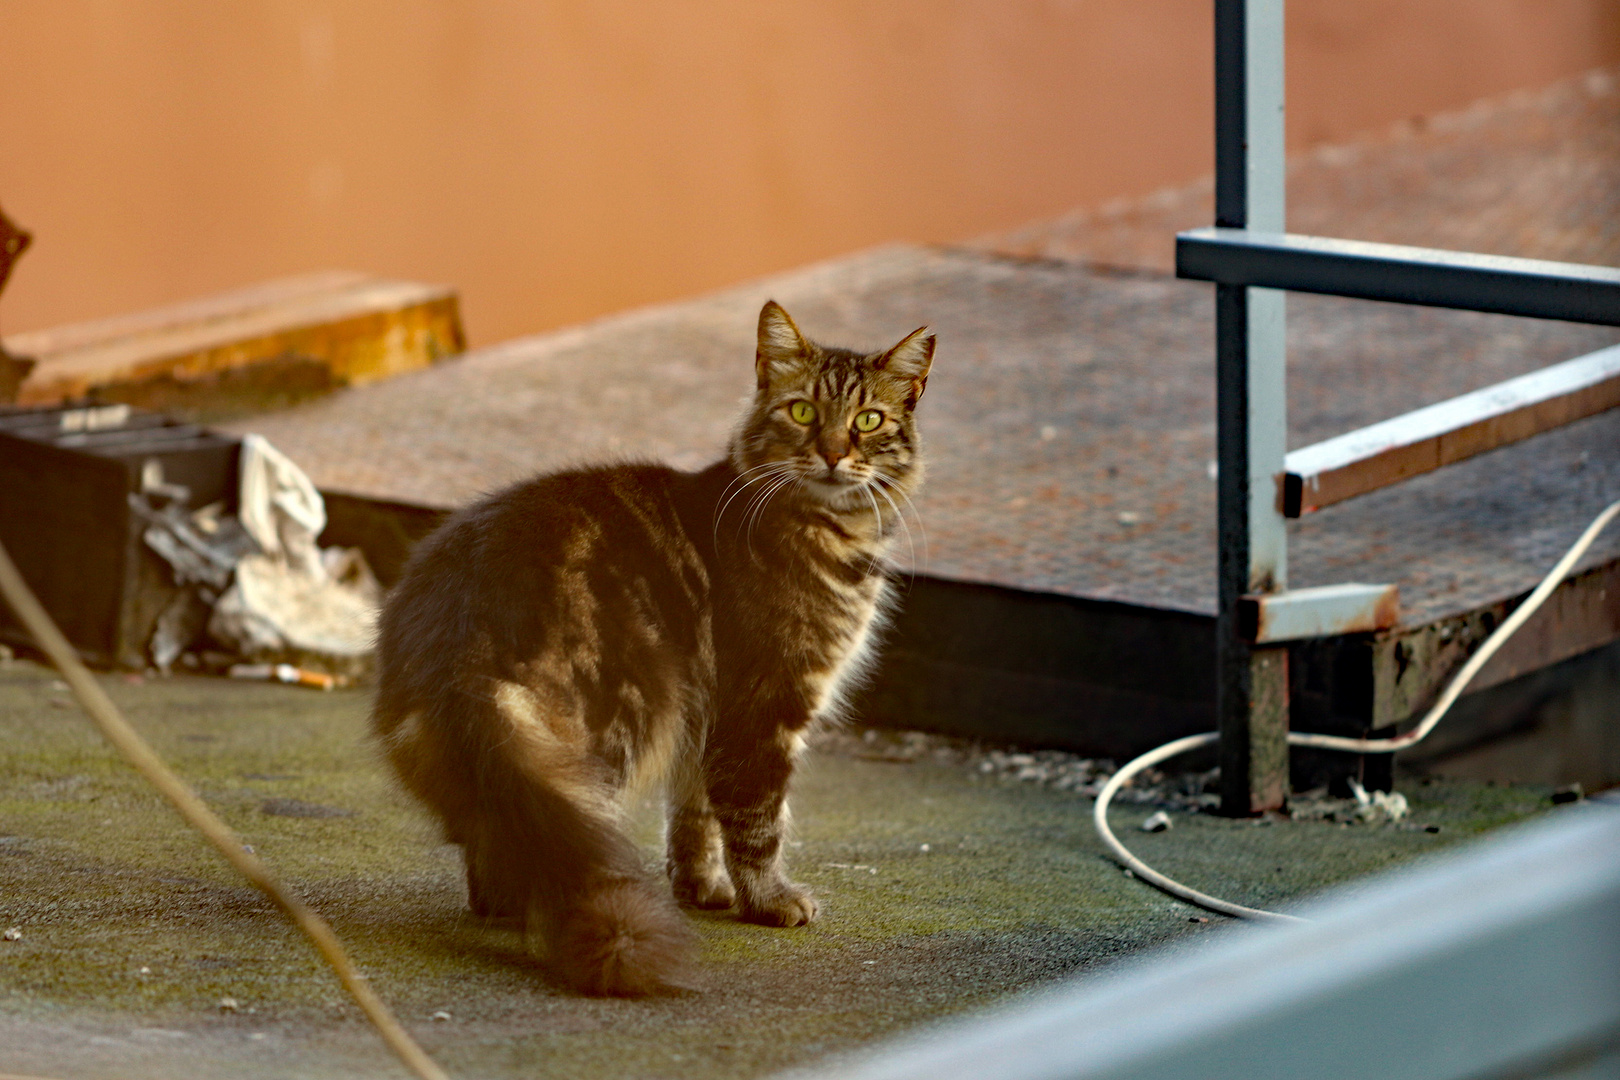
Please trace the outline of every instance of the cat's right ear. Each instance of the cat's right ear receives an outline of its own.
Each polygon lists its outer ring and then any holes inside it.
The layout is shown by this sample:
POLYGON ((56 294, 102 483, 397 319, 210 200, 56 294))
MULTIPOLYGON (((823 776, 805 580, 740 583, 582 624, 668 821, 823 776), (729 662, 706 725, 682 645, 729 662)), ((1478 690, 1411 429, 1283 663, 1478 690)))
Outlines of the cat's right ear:
POLYGON ((761 310, 758 326, 758 342, 756 354, 756 376, 759 389, 764 389, 769 385, 773 372, 796 365, 809 355, 808 344, 787 312, 775 300, 768 300, 761 310))

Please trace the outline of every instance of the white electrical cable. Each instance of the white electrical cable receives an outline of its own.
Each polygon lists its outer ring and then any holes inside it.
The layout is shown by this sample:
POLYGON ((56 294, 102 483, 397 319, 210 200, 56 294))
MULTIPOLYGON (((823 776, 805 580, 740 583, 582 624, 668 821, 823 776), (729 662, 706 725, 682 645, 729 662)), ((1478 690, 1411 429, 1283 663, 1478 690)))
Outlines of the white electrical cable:
MULTIPOLYGON (((1287 733, 1288 745, 1364 753, 1388 753, 1408 748, 1428 735, 1487 661, 1549 597, 1606 526, 1620 514, 1620 500, 1604 509, 1532 592, 1484 642, 1452 680, 1418 726, 1404 735, 1388 739, 1359 739, 1308 733, 1287 733)), ((1116 792, 1141 771, 1184 752, 1218 742, 1219 733, 1210 732, 1177 739, 1137 757, 1116 772, 1098 794, 1094 809, 1094 824, 1100 838, 1131 873, 1159 889, 1207 910, 1255 921, 1300 922, 1297 917, 1243 906, 1197 891, 1155 871, 1133 855, 1115 836, 1106 820, 1107 809, 1116 792)))

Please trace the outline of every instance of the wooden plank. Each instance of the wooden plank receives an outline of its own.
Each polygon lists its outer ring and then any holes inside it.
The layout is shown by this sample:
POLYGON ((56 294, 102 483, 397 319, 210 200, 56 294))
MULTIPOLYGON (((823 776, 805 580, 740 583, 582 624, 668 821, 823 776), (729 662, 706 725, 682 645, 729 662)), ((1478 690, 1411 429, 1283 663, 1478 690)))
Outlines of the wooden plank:
POLYGON ((1396 483, 1620 405, 1620 346, 1613 346, 1291 452, 1286 457, 1280 497, 1286 516, 1293 517, 1396 483))
POLYGON ((225 372, 288 361, 320 364, 336 386, 364 383, 420 368, 465 349, 456 294, 450 288, 374 279, 344 272, 329 272, 276 281, 155 310, 9 337, 6 346, 16 352, 37 358, 38 364, 18 389, 21 404, 50 404, 96 394, 117 400, 130 388, 158 380, 197 382, 225 372))

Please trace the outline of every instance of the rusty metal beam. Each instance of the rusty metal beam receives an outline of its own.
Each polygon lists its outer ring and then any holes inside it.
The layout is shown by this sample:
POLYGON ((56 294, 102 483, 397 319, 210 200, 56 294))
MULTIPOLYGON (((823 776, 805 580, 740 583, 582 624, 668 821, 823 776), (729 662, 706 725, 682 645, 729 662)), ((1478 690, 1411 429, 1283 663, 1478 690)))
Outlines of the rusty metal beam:
POLYGON ((1285 516, 1295 517, 1445 466, 1620 405, 1620 346, 1613 346, 1288 453, 1280 483, 1279 499, 1285 516))
MULTIPOLYGON (((1478 646, 1525 597, 1520 596, 1420 626, 1399 629, 1379 635, 1373 646, 1373 728, 1398 723, 1425 710, 1478 646)), ((1569 577, 1469 685, 1469 692, 1483 690, 1620 640, 1620 560, 1611 560, 1569 577)))
POLYGON ((1255 645, 1382 630, 1395 626, 1398 620, 1399 593, 1396 585, 1343 584, 1289 590, 1278 593, 1249 595, 1238 600, 1239 631, 1255 645))

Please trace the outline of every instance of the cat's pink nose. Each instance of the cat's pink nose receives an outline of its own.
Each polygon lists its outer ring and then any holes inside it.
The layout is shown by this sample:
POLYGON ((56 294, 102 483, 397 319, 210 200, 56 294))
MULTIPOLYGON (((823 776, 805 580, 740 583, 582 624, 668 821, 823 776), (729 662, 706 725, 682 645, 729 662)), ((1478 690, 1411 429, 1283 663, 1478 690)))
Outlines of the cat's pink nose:
POLYGON ((843 459, 845 455, 839 452, 824 452, 821 456, 826 460, 828 467, 829 473, 836 472, 837 465, 843 459))

